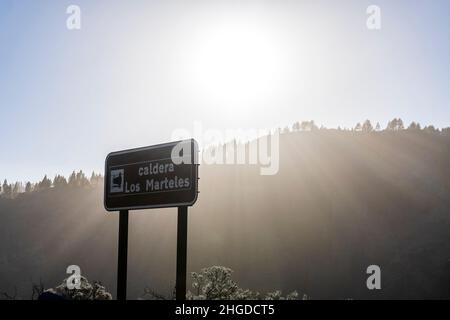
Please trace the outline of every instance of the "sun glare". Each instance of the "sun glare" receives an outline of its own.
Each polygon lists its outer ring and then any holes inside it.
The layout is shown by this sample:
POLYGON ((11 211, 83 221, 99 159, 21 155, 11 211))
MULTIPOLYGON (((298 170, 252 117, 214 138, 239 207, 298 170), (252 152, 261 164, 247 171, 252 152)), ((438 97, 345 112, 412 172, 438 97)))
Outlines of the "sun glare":
POLYGON ((271 32, 254 24, 241 24, 232 23, 228 24, 219 24, 204 31, 197 39, 191 47, 192 51, 188 54, 189 78, 193 91, 204 98, 224 104, 228 107, 248 107, 273 96, 280 88, 280 80, 285 70, 285 61, 279 44, 271 32))

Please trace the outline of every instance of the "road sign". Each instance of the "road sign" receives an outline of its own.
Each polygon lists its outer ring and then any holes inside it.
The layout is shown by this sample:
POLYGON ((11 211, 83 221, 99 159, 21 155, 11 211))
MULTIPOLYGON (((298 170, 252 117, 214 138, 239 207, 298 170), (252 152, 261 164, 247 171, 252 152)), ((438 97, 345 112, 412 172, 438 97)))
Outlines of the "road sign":
POLYGON ((105 179, 104 202, 105 209, 109 211, 120 211, 118 247, 117 300, 126 300, 127 278, 128 226, 129 210, 136 209, 171 207, 178 207, 177 246, 176 289, 176 300, 184 300, 186 296, 187 231, 187 207, 192 205, 196 202, 198 193, 198 145, 194 139, 190 139, 147 147, 110 153, 107 157, 105 163, 105 179))
POLYGON ((147 147, 110 153, 106 158, 105 167, 105 180, 104 203, 105 209, 109 211, 131 210, 140 209, 170 207, 191 206, 196 202, 198 193, 198 170, 197 161, 198 145, 194 139, 190 139, 147 147))

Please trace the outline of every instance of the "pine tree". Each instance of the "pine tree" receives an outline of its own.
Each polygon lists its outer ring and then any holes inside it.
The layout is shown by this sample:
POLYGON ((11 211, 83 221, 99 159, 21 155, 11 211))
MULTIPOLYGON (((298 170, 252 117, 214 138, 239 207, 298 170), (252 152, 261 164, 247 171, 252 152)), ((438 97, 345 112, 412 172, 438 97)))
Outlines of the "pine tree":
POLYGON ((76 179, 76 175, 75 171, 73 171, 69 178, 68 183, 69 186, 75 187, 77 182, 76 179))
POLYGON ((391 131, 395 130, 396 122, 396 118, 388 122, 386 129, 387 131, 391 131))
POLYGON ((12 190, 11 194, 11 198, 15 198, 21 191, 21 184, 20 182, 16 182, 13 187, 12 190))
POLYGON ((67 186, 67 181, 65 177, 60 175, 56 175, 53 182, 53 186, 56 188, 59 188, 67 186))
POLYGON ((376 131, 380 131, 381 129, 380 123, 378 121, 375 128, 376 131))
POLYGON ((11 198, 12 192, 12 186, 9 184, 8 183, 6 179, 5 179, 2 187, 3 191, 3 197, 7 198, 11 198))
POLYGON ((387 126, 386 129, 386 130, 391 131, 399 131, 404 129, 404 125, 402 119, 400 118, 394 118, 393 120, 389 121, 387 126))
POLYGON ((367 120, 363 123, 362 127, 362 131, 365 132, 369 132, 373 131, 373 127, 370 121, 371 120, 367 120))
POLYGON ((51 180, 49 179, 48 178, 46 174, 43 179, 38 185, 38 190, 46 190, 51 188, 52 184, 51 180))
POLYGON ((90 180, 90 184, 93 186, 95 186, 101 183, 102 182, 102 178, 101 174, 95 174, 95 173, 93 170, 90 180))
POLYGON ((26 184, 25 188, 25 192, 28 193, 32 192, 32 186, 31 182, 28 181, 26 184))
POLYGON ((77 174, 76 172, 75 181, 75 186, 80 187, 85 187, 90 185, 89 181, 81 169, 77 174))
POLYGON ((305 131, 311 131, 318 130, 318 128, 314 121, 315 120, 310 120, 312 121, 302 121, 300 125, 300 130, 305 131))
POLYGON ((433 125, 430 125, 423 128, 424 132, 431 133, 435 133, 439 131, 439 130, 434 127, 433 125))

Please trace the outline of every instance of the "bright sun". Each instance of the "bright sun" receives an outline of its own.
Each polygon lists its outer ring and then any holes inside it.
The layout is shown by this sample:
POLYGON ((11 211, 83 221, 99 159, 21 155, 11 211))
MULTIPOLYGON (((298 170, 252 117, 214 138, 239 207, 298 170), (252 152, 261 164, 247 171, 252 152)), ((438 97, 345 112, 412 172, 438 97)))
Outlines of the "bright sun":
POLYGON ((283 56, 283 50, 271 32, 253 24, 241 24, 236 22, 228 24, 219 24, 204 30, 191 47, 193 52, 188 53, 189 79, 193 90, 204 98, 224 104, 230 107, 250 106, 266 100, 275 94, 280 88, 280 80, 286 68, 286 62, 283 56))

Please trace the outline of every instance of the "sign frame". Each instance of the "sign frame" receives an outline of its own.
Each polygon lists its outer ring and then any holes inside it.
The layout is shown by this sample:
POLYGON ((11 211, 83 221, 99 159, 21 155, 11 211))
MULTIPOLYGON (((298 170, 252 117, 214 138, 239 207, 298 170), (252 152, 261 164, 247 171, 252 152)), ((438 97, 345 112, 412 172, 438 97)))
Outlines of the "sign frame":
MULTIPOLYGON (((165 143, 144 147, 135 148, 118 151, 110 152, 105 159, 105 167, 104 196, 103 202, 105 210, 109 212, 128 210, 137 210, 150 209, 192 206, 194 205, 198 198, 198 182, 199 178, 198 173, 198 169, 199 165, 198 160, 198 156, 199 150, 197 141, 194 139, 185 139, 187 140, 182 140, 165 143), (193 166, 192 180, 194 197, 191 201, 162 204, 146 205, 127 206, 107 207, 107 195, 111 194, 107 191, 110 169, 108 166, 108 161, 110 157, 151 150, 170 147, 171 145, 175 146, 180 143, 189 143, 191 144, 191 161, 194 162, 188 165, 193 166)), ((155 161, 157 160, 150 160, 147 162, 155 161)), ((125 162, 123 166, 128 165, 125 162)))

